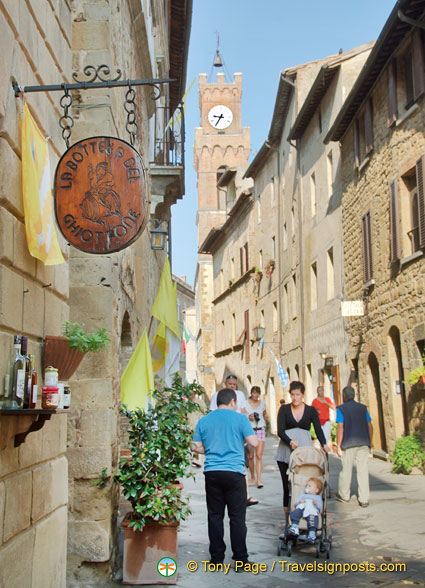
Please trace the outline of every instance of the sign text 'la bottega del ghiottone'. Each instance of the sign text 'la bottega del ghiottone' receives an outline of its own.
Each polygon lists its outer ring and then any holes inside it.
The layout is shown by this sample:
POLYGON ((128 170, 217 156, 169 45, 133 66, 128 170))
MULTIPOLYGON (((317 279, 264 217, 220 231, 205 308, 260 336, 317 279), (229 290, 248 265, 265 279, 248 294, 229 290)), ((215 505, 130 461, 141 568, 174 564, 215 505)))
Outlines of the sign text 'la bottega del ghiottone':
POLYGON ((140 235, 146 224, 146 198, 144 169, 140 155, 131 145, 119 139, 110 137, 93 137, 78 142, 65 152, 61 158, 56 169, 54 190, 55 198, 55 213, 60 230, 67 241, 78 249, 88 253, 105 254, 120 250, 128 246, 140 235))

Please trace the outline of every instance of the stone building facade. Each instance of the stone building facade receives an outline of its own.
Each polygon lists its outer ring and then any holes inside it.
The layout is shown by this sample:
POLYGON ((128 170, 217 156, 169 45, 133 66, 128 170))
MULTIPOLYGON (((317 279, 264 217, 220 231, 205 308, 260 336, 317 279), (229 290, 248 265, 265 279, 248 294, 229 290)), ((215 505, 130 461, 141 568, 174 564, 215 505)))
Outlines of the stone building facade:
POLYGON ((357 80, 325 139, 341 143, 342 208, 343 212, 345 298, 364 300, 365 316, 347 319, 349 342, 349 358, 360 399, 368 405, 374 424, 374 449, 385 453, 392 451, 396 439, 408 433, 424 433, 424 394, 419 385, 411 386, 406 382, 409 371, 421 365, 425 339, 424 288, 425 211, 423 181, 425 147, 424 132, 424 59, 423 20, 417 24, 405 22, 403 15, 414 21, 423 18, 424 2, 406 0, 398 3, 391 14, 357 80))
MULTIPOLYGON (((173 281, 176 285, 177 291, 177 309, 180 329, 183 339, 184 337, 184 330, 186 322, 186 311, 193 308, 195 301, 195 294, 192 288, 186 281, 186 276, 182 276, 178 277, 174 275, 172 277, 173 281)), ((193 367, 191 364, 191 353, 192 349, 189 350, 189 356, 187 353, 187 346, 185 343, 185 350, 182 349, 180 357, 180 368, 179 372, 184 382, 185 381, 191 382, 196 378, 196 374, 193 374, 193 367), (188 357, 189 359, 189 366, 188 363, 188 357)))
MULTIPOLYGON (((1 374, 5 372, 13 332, 28 334, 30 351, 34 352, 40 381, 43 339, 46 334, 60 335, 65 320, 78 321, 90 330, 95 324, 107 327, 112 339, 109 349, 98 355, 86 356, 70 383, 72 391, 72 408, 69 415, 53 415, 40 431, 31 433, 18 449, 11 442, 0 453, 0 585, 61 588, 95 583, 100 586, 113 570, 117 544, 116 512, 119 493, 110 480, 102 491, 93 482, 105 468, 108 477, 116 467, 119 450, 119 378, 144 327, 148 324, 166 252, 151 250, 148 229, 131 247, 115 254, 96 256, 85 254, 59 241, 67 263, 48 268, 29 255, 25 239, 20 170, 21 145, 18 127, 23 98, 15 98, 10 81, 12 77, 21 85, 73 83, 72 72, 88 65, 109 65, 113 76, 119 67, 125 78, 173 78, 178 81, 163 87, 163 97, 153 102, 151 87, 136 89, 139 131, 135 147, 144 159, 148 200, 152 201, 149 215, 167 223, 171 205, 184 194, 183 143, 177 139, 172 158, 164 129, 184 92, 191 11, 191 0, 140 1, 66 0, 30 0, 26 3, 7 1, 1 4, 0 19, 3 74, 0 84, 0 219, 1 227, 0 304, 1 374)), ((128 140, 123 104, 126 88, 73 92, 73 125, 71 143, 91 136, 108 135, 128 140)), ((44 136, 50 136, 49 146, 52 171, 65 149, 58 122, 60 93, 26 93, 25 99, 44 136)), ((8 416, 0 415, 0 431, 5 429, 8 416)))

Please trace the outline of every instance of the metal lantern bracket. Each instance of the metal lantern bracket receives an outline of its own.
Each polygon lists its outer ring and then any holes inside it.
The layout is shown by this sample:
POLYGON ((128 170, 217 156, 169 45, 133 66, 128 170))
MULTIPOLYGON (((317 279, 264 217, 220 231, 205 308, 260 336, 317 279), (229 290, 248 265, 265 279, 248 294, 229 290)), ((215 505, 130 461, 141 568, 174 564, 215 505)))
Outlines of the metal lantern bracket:
POLYGON ((84 69, 83 72, 87 79, 83 80, 78 80, 79 72, 73 72, 72 76, 76 83, 65 83, 53 85, 22 86, 13 78, 12 85, 16 97, 22 94, 34 92, 49 92, 60 91, 65 92, 60 101, 60 105, 64 111, 64 115, 59 120, 59 124, 62 129, 62 135, 68 148, 72 128, 74 124, 73 117, 67 112, 72 104, 72 97, 69 91, 76 90, 86 90, 102 88, 128 87, 124 107, 127 113, 127 121, 126 128, 129 133, 131 144, 134 145, 135 137, 138 133, 138 126, 136 122, 135 97, 135 93, 132 87, 144 85, 153 87, 152 100, 158 100, 161 96, 161 85, 175 81, 175 79, 167 78, 161 79, 155 78, 127 80, 121 80, 122 73, 120 69, 117 69, 115 78, 109 78, 110 74, 110 68, 106 65, 101 65, 97 67, 88 64, 84 69))

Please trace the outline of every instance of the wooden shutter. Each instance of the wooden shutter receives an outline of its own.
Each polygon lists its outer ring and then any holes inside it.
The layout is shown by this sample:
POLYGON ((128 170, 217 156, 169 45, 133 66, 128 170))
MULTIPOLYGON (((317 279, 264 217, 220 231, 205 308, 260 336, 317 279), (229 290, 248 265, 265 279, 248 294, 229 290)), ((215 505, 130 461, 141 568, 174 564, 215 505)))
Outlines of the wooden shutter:
POLYGON ((420 30, 416 29, 413 34, 412 43, 413 72, 414 90, 414 99, 416 100, 424 93, 425 89, 424 70, 425 66, 424 61, 423 45, 422 34, 420 30))
POLYGON ((419 245, 421 248, 425 248, 425 206, 424 183, 424 178, 425 156, 417 161, 416 168, 417 187, 418 195, 418 206, 419 228, 419 245))
POLYGON ((397 181, 393 181, 390 186, 390 259, 391 263, 394 263, 400 259, 400 249, 399 226, 398 197, 398 186, 397 181))
POLYGON ((244 273, 244 252, 242 246, 240 249, 240 271, 241 277, 244 273))
POLYGON ((365 152, 367 156, 373 149, 373 121, 372 104, 372 100, 370 99, 366 102, 366 107, 364 115, 365 144, 365 152))
POLYGON ((397 63, 396 59, 393 59, 390 64, 388 70, 388 94, 387 98, 388 104, 388 126, 390 126, 396 121, 398 117, 397 98, 397 63))
POLYGON ((249 332, 250 334, 249 327, 249 310, 246 310, 244 314, 245 330, 245 337, 244 341, 245 347, 245 363, 249 364, 250 358, 250 341, 249 332))
POLYGON ((246 273, 249 269, 249 265, 248 250, 248 243, 245 243, 244 248, 244 255, 245 271, 246 273))
POLYGON ((354 123, 353 131, 354 137, 354 167, 357 168, 360 166, 360 147, 359 126, 359 122, 357 118, 354 123))
POLYGON ((371 236, 371 231, 370 210, 362 216, 362 239, 363 261, 363 265, 364 283, 369 282, 373 277, 372 253, 371 236))

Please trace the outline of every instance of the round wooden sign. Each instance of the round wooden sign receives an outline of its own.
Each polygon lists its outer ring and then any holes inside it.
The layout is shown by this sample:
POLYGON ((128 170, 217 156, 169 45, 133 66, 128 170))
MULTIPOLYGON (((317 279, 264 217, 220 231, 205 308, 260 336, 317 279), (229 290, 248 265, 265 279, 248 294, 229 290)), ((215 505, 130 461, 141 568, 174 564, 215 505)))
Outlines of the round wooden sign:
POLYGON ((60 230, 67 241, 78 249, 88 253, 105 254, 118 251, 128 246, 141 234, 146 224, 146 195, 144 169, 140 155, 128 142, 112 137, 93 137, 78 142, 65 152, 61 158, 56 169, 54 185, 55 213, 60 230))

